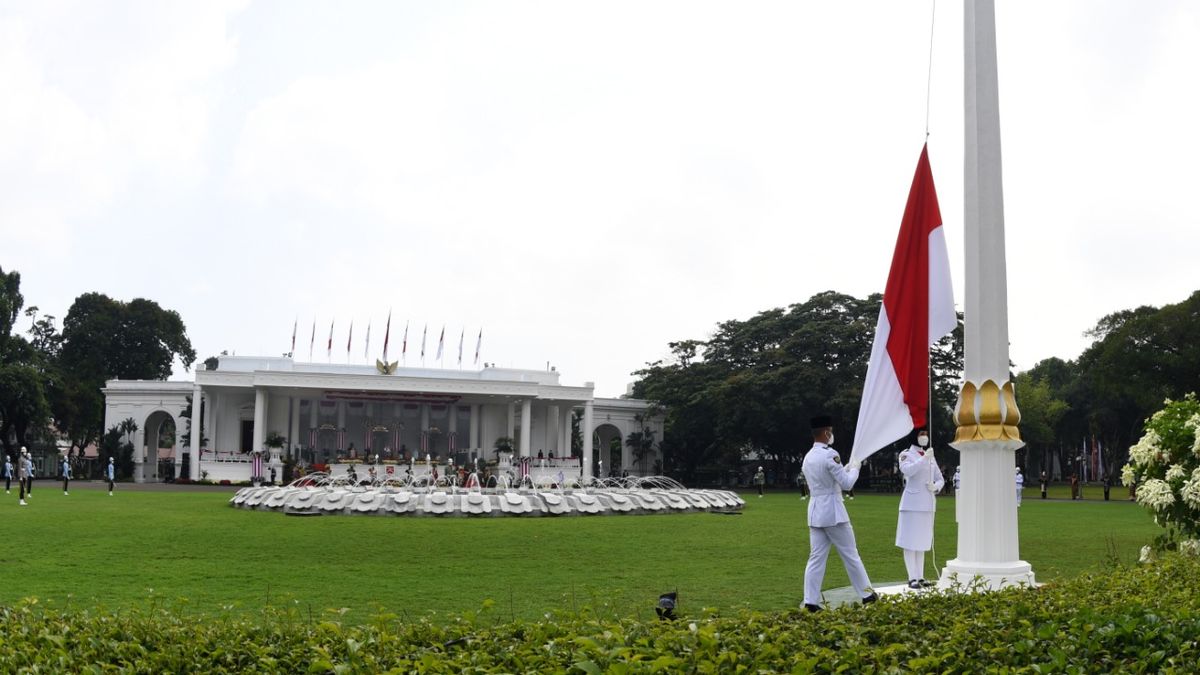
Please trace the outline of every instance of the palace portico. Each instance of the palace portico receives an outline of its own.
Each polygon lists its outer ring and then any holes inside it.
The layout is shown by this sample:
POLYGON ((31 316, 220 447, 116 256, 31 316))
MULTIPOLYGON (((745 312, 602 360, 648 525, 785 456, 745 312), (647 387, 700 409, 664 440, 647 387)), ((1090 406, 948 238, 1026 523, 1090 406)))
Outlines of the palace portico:
MULTIPOLYGON (((593 476, 602 462, 606 474, 614 462, 607 451, 614 438, 624 439, 641 427, 637 417, 647 412, 647 402, 630 399, 595 399, 590 381, 580 386, 561 385, 558 371, 488 368, 466 371, 424 368, 399 368, 389 375, 372 366, 304 363, 285 357, 221 357, 215 370, 196 370, 194 382, 109 381, 104 390, 106 398, 105 429, 132 417, 139 427, 131 439, 134 446, 135 481, 165 480, 157 468, 159 430, 168 417, 176 422, 173 476, 195 479, 246 481, 258 470, 263 474, 289 457, 302 463, 323 464, 372 458, 395 463, 432 455, 442 462, 496 459, 493 449, 498 438, 510 438, 518 457, 554 456, 557 464, 593 476), (203 402, 203 434, 192 434, 188 447, 181 443, 188 422, 180 417, 190 398, 203 402), (566 461, 572 453, 572 413, 581 411, 582 460, 566 461), (282 447, 267 447, 270 438, 282 439, 282 447), (604 453, 595 452, 593 437, 599 438, 604 453), (187 476, 180 475, 187 454, 187 476)), ((620 470, 643 474, 654 465, 654 456, 635 465, 630 451, 621 443, 620 470)), ((657 441, 662 439, 662 420, 649 420, 657 441)))

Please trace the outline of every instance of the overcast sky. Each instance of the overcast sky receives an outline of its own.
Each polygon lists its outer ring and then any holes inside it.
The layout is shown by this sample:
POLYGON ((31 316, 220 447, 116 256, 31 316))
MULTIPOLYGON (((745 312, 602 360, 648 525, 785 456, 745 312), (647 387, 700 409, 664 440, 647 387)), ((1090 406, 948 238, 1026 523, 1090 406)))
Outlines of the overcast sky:
MULTIPOLYGON (((931 3, 895 2, 227 2, 3 2, 0 18, 0 267, 21 272, 26 302, 62 319, 76 295, 95 290, 125 301, 144 296, 180 313, 200 359, 221 352, 275 355, 289 351, 293 322, 299 319, 298 356, 305 361, 314 320, 321 363, 331 320, 336 320, 334 361, 345 362, 346 330, 354 320, 354 361, 362 363, 366 324, 371 321, 371 362, 379 355, 388 308, 393 312, 391 356, 399 356, 398 332, 410 321, 409 365, 420 365, 413 346, 428 323, 430 353, 445 324, 448 368, 457 368, 458 338, 465 329, 466 367, 483 328, 482 361, 523 368, 558 367, 567 385, 595 381, 598 396, 620 396, 637 368, 667 355, 670 340, 707 337, 718 322, 801 301, 828 288, 858 296, 881 291, 925 128, 931 3)), ((1200 286, 1197 191, 1200 180, 1200 3, 1133 0, 1048 2, 1005 0, 997 8, 1012 359, 1021 370, 1048 356, 1075 358, 1089 342, 1083 332, 1112 310, 1181 301, 1200 286)), ((962 302, 962 3, 942 0, 934 24, 929 143, 959 298, 962 302)))

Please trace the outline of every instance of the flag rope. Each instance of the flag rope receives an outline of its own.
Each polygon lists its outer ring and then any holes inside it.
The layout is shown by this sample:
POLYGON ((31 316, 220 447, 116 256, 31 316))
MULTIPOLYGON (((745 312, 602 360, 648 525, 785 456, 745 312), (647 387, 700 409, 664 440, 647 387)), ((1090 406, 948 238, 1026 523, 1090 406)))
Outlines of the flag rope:
POLYGON ((927 74, 927 97, 926 106, 925 137, 927 141, 930 134, 929 128, 932 72, 932 61, 934 41, 934 30, 936 10, 936 0, 932 0, 931 5, 931 17, 930 40, 927 74))

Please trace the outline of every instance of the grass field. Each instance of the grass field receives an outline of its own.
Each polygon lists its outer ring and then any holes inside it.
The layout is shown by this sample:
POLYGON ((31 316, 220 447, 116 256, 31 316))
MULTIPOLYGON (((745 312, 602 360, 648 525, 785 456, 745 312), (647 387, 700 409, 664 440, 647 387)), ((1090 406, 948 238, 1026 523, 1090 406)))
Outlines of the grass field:
MULTIPOLYGON (((501 617, 533 618, 553 609, 590 610, 609 616, 649 615, 657 594, 677 588, 688 608, 784 610, 799 603, 808 544, 804 502, 794 493, 772 492, 762 499, 749 495, 743 515, 692 514, 688 515, 506 519, 347 517, 292 518, 276 513, 237 510, 227 505, 229 492, 120 492, 111 498, 102 490, 76 489, 68 496, 40 481, 28 507, 18 507, 16 492, 5 496, 0 524, 0 604, 32 596, 53 607, 88 608, 167 603, 205 614, 245 611, 264 603, 296 603, 315 612, 348 607, 345 621, 364 621, 378 609, 412 618, 476 610, 490 597, 501 617)), ((1041 501, 1028 490, 1020 514, 1021 552, 1042 582, 1102 567, 1112 555, 1130 563, 1158 531, 1145 511, 1128 501, 1041 501)), ((875 584, 904 578, 902 558, 893 544, 898 495, 861 494, 848 505, 868 572, 875 584)), ((954 499, 940 498, 935 540, 937 562, 955 557, 954 499)), ((824 588, 848 585, 843 568, 832 554, 824 588)))

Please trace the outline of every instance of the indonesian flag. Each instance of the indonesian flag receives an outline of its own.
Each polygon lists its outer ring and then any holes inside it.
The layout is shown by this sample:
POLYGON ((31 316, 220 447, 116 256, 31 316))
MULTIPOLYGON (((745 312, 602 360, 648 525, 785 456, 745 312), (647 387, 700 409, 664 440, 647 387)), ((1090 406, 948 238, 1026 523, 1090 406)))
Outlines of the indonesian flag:
POLYGON ((332 343, 334 328, 334 320, 331 320, 331 324, 329 336, 327 344, 327 358, 330 358, 332 353, 332 343))
POLYGON ((312 361, 314 345, 315 345, 315 333, 316 321, 314 316, 312 331, 310 339, 310 362, 312 361))
POLYGON ((352 319, 349 329, 347 343, 346 351, 347 355, 347 360, 349 361, 351 349, 353 330, 353 321, 352 319))
POLYGON ((406 357, 407 347, 407 339, 409 324, 407 320, 406 323, 403 339, 402 346, 402 357, 406 357))
POLYGON ((426 324, 423 330, 422 339, 421 343, 420 356, 424 363, 427 332, 428 325, 426 324))
POLYGON ((481 328, 477 339, 477 343, 475 351, 474 360, 475 365, 478 365, 480 356, 481 343, 482 339, 482 328, 481 328))
POLYGON ((462 362, 463 349, 463 345, 465 334, 465 326, 460 333, 460 340, 458 348, 458 364, 461 368, 462 362))
POLYGON ((441 361, 443 357, 444 337, 444 325, 439 338, 437 352, 436 356, 436 360, 441 361))
POLYGON ((294 321, 293 332, 291 342, 291 354, 294 355, 297 332, 298 322, 298 316, 294 321))
POLYGON ((926 423, 929 404, 929 350, 933 343, 957 326, 945 238, 927 151, 925 146, 921 153, 901 225, 885 290, 861 402, 851 459, 860 461, 926 423))
POLYGON ((369 349, 371 329, 371 321, 369 318, 368 327, 366 333, 364 352, 364 359, 367 359, 369 356, 369 349))

